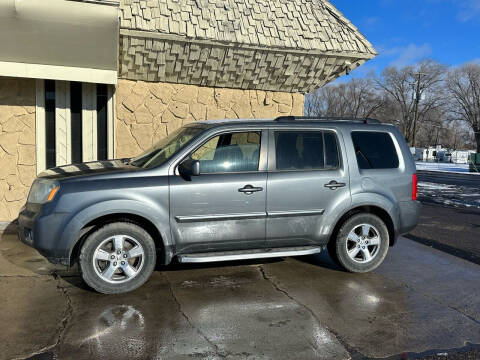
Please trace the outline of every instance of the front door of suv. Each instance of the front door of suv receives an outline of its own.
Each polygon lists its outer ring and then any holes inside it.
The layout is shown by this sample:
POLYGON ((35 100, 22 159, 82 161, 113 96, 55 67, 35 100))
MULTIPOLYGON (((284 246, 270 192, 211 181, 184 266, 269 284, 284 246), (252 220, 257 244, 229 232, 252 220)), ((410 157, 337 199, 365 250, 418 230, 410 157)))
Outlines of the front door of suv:
POLYGON ((176 172, 170 179, 170 224, 178 252, 189 253, 195 252, 260 248, 265 246, 266 196, 266 157, 268 136, 260 130, 251 130, 247 131, 227 132, 213 136, 191 153, 189 157, 200 162, 200 175, 185 179, 176 172))
POLYGON ((270 130, 270 147, 268 163, 267 200, 267 227, 266 234, 268 247, 324 244, 327 240, 325 235, 335 215, 347 207, 350 201, 349 179, 342 153, 338 133, 332 129, 318 130, 301 129, 289 130, 270 130))

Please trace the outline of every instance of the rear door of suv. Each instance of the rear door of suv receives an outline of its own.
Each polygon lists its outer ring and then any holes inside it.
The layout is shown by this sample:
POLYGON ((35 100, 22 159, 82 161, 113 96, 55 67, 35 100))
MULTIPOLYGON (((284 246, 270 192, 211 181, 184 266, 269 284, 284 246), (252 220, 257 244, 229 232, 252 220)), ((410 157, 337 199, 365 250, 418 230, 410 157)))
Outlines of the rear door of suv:
POLYGON ((266 230, 267 246, 272 247, 323 244, 328 240, 326 235, 334 217, 350 205, 350 194, 348 169, 343 142, 341 134, 332 128, 309 128, 285 128, 271 129, 269 133, 269 148, 267 190, 267 219, 266 230))

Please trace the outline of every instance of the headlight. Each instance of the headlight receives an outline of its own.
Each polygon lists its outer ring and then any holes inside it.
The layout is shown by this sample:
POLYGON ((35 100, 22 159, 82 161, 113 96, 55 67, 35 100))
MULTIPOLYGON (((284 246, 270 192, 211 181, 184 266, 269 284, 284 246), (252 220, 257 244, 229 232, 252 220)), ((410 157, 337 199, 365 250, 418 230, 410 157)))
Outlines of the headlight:
POLYGON ((32 203, 42 204, 51 201, 55 196, 59 189, 59 183, 54 181, 43 179, 38 179, 34 181, 34 182, 30 190, 28 197, 27 202, 32 203))

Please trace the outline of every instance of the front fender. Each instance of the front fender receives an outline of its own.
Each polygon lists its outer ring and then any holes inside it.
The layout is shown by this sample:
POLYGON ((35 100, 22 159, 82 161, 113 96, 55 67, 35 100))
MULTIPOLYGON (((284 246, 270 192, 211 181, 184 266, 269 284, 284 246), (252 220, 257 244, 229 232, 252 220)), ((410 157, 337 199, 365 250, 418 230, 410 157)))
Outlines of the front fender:
POLYGON ((165 246, 171 246, 171 238, 169 228, 169 215, 168 210, 158 207, 153 207, 146 203, 134 200, 107 200, 89 206, 77 213, 66 225, 60 239, 60 247, 64 249, 70 259, 73 248, 80 239, 81 230, 89 223, 103 216, 117 214, 130 214, 142 217, 146 219, 155 225, 161 235, 165 246))

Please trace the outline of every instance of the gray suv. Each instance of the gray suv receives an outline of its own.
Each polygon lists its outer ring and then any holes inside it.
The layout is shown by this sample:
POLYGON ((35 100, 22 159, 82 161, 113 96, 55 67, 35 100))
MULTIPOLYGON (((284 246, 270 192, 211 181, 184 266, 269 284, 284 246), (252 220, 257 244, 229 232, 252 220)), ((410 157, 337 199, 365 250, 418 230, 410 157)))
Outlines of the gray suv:
POLYGON ((148 279, 157 263, 167 265, 175 258, 181 263, 192 263, 316 254, 326 247, 334 261, 349 272, 368 272, 379 266, 398 237, 414 228, 418 221, 420 205, 416 198, 416 168, 408 147, 398 128, 371 120, 323 119, 293 117, 281 117, 274 120, 231 120, 199 122, 182 127, 137 158, 68 165, 47 170, 34 181, 25 206, 19 214, 19 236, 22 241, 34 247, 52 262, 70 265, 78 262, 85 282, 97 291, 104 293, 120 293, 130 291, 140 286, 148 279))

